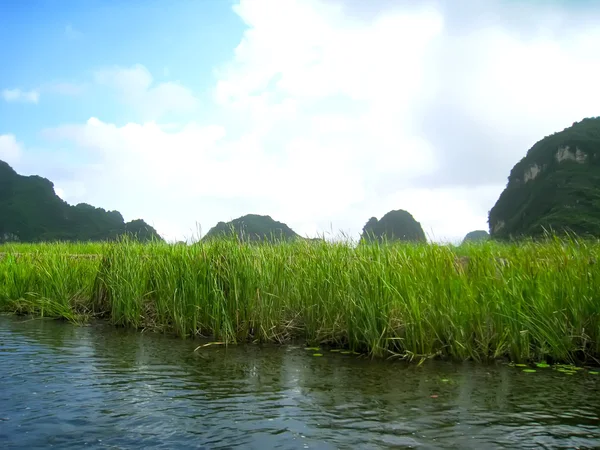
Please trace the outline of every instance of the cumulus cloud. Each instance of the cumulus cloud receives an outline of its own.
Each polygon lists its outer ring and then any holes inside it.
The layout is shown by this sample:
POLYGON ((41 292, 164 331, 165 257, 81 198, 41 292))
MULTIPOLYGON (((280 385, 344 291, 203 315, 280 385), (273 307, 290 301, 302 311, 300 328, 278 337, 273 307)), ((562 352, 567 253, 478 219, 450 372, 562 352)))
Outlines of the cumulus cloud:
POLYGON ((34 103, 38 103, 39 99, 39 92, 36 90, 24 91, 18 88, 12 89, 4 89, 2 92, 2 96, 6 102, 15 102, 34 103))
POLYGON ((156 83, 143 65, 98 71, 95 81, 117 90, 125 101, 148 113, 151 120, 119 126, 92 117, 86 124, 74 124, 47 131, 46 136, 68 141, 94 160, 77 178, 60 185, 65 198, 85 197, 85 201, 122 211, 126 217, 140 216, 154 223, 161 232, 174 239, 192 233, 198 220, 205 230, 217 222, 249 213, 269 214, 303 234, 340 230, 356 237, 369 217, 380 217, 391 209, 407 209, 421 222, 428 236, 437 240, 457 240, 473 229, 487 228, 487 214, 503 188, 510 169, 538 139, 585 117, 595 115, 600 101, 600 55, 593 46, 600 41, 600 31, 594 25, 600 16, 596 6, 573 12, 558 6, 521 6, 498 1, 480 2, 377 0, 241 0, 233 7, 247 28, 229 63, 215 69, 213 122, 166 126, 157 121, 168 111, 190 113, 198 104, 191 91, 176 82, 156 83), (86 189, 69 189, 69 183, 82 183, 86 189))
POLYGON ((95 72, 94 77, 96 83, 115 89, 121 99, 148 117, 157 119, 170 112, 181 113, 189 113, 194 111, 198 105, 197 99, 189 89, 177 82, 170 82, 154 83, 152 74, 141 64, 137 64, 131 67, 114 67, 102 69, 95 72))
POLYGON ((17 141, 15 136, 11 134, 5 135, 0 135, 0 160, 4 161, 11 165, 17 163, 20 159, 22 153, 22 149, 21 144, 17 141))
MULTIPOLYGON (((600 42, 600 31, 595 27, 563 27, 560 34, 550 35, 542 31, 533 34, 529 30, 524 38, 514 24, 507 24, 505 28, 496 26, 474 31, 469 34, 450 34, 439 44, 438 58, 431 58, 429 72, 441 74, 433 85, 435 98, 420 105, 420 128, 434 146, 437 158, 441 162, 439 172, 434 179, 425 179, 425 183, 476 185, 505 178, 512 167, 536 141, 547 135, 560 130, 585 117, 597 115, 600 102, 600 91, 593 86, 600 75, 600 56, 590 48, 591 42, 600 42)), ((541 11, 537 11, 541 22, 550 19, 541 11)))
POLYGON ((69 183, 61 182, 60 187, 66 200, 76 202, 85 200, 123 211, 129 215, 143 217, 155 223, 163 223, 165 229, 179 230, 172 238, 177 238, 195 228, 196 220, 205 227, 249 212, 284 216, 293 222, 302 223, 306 218, 319 217, 338 211, 362 197, 362 183, 355 183, 360 175, 356 169, 344 161, 344 148, 318 147, 299 138, 287 143, 283 151, 275 157, 265 150, 261 136, 249 133, 239 138, 227 138, 223 126, 200 126, 192 123, 173 131, 154 122, 139 124, 131 123, 120 127, 92 118, 84 125, 72 125, 46 130, 44 136, 51 140, 65 140, 91 155, 95 162, 76 175, 78 179, 85 180, 86 189, 76 193, 69 189, 69 183), (215 203, 221 203, 221 207, 215 210, 215 203))

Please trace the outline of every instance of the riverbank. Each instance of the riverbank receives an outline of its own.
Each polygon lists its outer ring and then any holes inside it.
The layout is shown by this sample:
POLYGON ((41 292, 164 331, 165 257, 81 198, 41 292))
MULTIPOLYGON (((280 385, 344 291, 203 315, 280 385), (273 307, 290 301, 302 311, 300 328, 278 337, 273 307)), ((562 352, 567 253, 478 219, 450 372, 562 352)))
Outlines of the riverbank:
POLYGON ((10 245, 0 247, 0 310, 80 321, 92 316, 109 319, 114 325, 170 332, 183 337, 205 335, 226 343, 253 342, 284 343, 300 339, 308 345, 331 345, 379 357, 398 356, 407 358, 437 356, 459 359, 485 360, 506 357, 514 361, 582 361, 600 357, 600 272, 596 263, 600 255, 600 243, 555 241, 504 245, 488 243, 457 248, 439 245, 373 244, 355 247, 343 243, 303 242, 253 245, 230 241, 203 242, 192 246, 135 243, 10 245))

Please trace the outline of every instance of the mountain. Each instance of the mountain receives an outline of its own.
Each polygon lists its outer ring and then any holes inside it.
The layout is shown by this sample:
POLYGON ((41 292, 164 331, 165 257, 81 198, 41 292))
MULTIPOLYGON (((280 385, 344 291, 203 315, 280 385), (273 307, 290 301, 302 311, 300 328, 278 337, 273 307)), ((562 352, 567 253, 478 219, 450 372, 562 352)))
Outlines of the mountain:
POLYGON ((546 137, 536 143, 514 167, 510 173, 507 185, 494 206, 490 211, 488 221, 492 238, 505 239, 524 237, 540 237, 547 230, 559 234, 570 232, 580 236, 595 237, 600 236, 600 116, 576 122, 570 127, 546 137))
POLYGON ((267 215, 248 214, 226 223, 221 221, 215 226, 204 236, 203 240, 208 240, 220 237, 227 237, 231 235, 233 230, 238 237, 252 241, 271 240, 290 240, 302 238, 290 228, 286 224, 276 221, 267 215))
POLYGON ((153 239, 162 240, 154 228, 139 219, 126 223, 119 211, 108 211, 83 203, 72 207, 55 194, 53 182, 38 176, 24 176, 17 174, 5 161, 0 161, 0 243, 10 241, 32 242, 61 240, 66 241, 90 241, 111 240, 127 233, 142 241, 153 239))
POLYGON ((467 234, 464 238, 462 242, 464 243, 469 242, 477 242, 489 240, 490 236, 487 230, 476 230, 468 233, 467 234))
POLYGON ((365 225, 361 237, 361 241, 371 241, 376 240, 381 241, 385 240, 390 241, 403 241, 426 242, 425 234, 419 222, 416 221, 411 214, 403 210, 394 210, 387 213, 379 220, 372 216, 365 225))

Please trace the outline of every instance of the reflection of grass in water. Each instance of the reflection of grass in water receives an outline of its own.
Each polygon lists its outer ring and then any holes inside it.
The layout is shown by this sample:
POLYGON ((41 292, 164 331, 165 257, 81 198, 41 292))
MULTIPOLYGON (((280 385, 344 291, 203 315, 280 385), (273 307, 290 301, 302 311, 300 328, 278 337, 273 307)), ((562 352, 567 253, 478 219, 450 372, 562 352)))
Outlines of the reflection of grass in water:
POLYGON ((324 345, 353 352, 421 360, 434 356, 481 360, 506 356, 517 362, 548 360, 574 362, 587 355, 600 356, 600 272, 592 265, 600 256, 600 243, 550 241, 542 243, 502 244, 488 243, 455 248, 441 245, 385 244, 376 243, 354 246, 345 243, 299 242, 252 244, 232 239, 187 246, 156 244, 141 245, 127 241, 111 244, 50 244, 5 246, 0 249, 0 309, 75 320, 81 315, 105 315, 116 325, 173 332, 181 336, 203 335, 228 344, 247 341, 283 343, 302 338, 310 346, 324 345))

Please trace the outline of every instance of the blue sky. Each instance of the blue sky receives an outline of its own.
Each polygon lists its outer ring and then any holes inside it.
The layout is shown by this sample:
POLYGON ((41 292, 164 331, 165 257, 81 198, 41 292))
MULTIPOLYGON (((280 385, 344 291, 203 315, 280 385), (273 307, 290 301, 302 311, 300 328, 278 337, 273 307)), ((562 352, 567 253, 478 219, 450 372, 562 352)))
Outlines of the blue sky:
POLYGON ((527 2, 467 0, 461 9, 449 0, 430 0, 426 2, 341 0, 66 1, 8 1, 0 3, 0 51, 3 57, 0 85, 0 156, 23 174, 40 174, 54 181, 56 192, 70 203, 84 202, 121 211, 126 219, 144 218, 169 240, 187 238, 216 224, 248 213, 268 214, 306 236, 329 231, 357 236, 367 219, 401 207, 412 213, 432 240, 457 240, 473 229, 487 229, 487 214, 505 185, 510 169, 538 139, 585 117, 600 115, 600 53, 599 8, 592 2, 527 2))
POLYGON ((141 63, 151 72, 157 81, 177 79, 201 98, 210 95, 208 91, 214 82, 213 68, 225 62, 232 57, 233 50, 241 38, 244 29, 243 22, 231 10, 232 2, 225 0, 191 2, 135 1, 126 2, 112 1, 35 0, 26 2, 11 0, 0 3, 0 49, 6 62, 0 76, 2 88, 17 87, 26 91, 35 90, 40 91, 40 103, 34 108, 29 105, 0 103, 1 132, 13 132, 32 136, 43 127, 74 121, 84 121, 96 114, 116 124, 137 119, 132 112, 115 108, 114 102, 101 91, 90 87, 94 71, 113 66, 128 66, 141 63))

